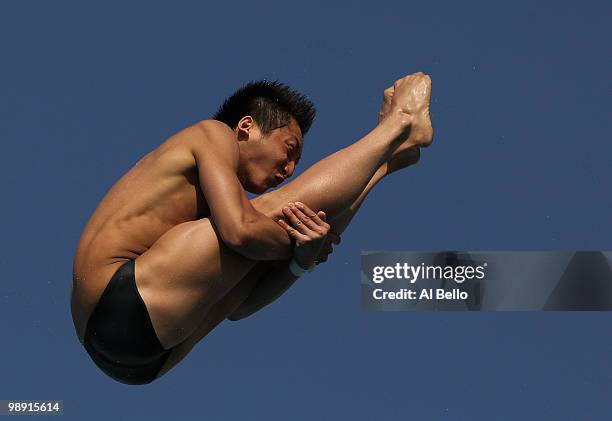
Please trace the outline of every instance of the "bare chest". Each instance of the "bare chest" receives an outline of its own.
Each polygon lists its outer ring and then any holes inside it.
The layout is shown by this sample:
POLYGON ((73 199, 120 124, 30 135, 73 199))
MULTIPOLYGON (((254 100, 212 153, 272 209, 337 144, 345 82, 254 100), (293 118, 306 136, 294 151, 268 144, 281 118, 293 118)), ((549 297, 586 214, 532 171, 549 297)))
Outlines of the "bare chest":
POLYGON ((93 213, 84 229, 76 251, 73 270, 73 314, 80 337, 84 330, 84 324, 112 275, 126 260, 136 258, 147 251, 158 239, 173 227, 182 223, 207 217, 210 213, 208 205, 202 194, 197 173, 197 168, 186 163, 177 162, 177 157, 167 156, 149 156, 140 161, 109 190, 93 213))

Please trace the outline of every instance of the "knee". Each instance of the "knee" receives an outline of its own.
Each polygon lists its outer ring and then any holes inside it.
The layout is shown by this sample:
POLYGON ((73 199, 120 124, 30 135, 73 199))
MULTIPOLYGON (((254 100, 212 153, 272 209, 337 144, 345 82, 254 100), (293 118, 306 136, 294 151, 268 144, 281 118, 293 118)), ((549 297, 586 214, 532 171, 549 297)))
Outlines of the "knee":
POLYGON ((254 208, 259 212, 273 219, 279 219, 282 215, 282 207, 290 200, 281 190, 283 189, 279 189, 272 192, 261 195, 251 201, 254 208))

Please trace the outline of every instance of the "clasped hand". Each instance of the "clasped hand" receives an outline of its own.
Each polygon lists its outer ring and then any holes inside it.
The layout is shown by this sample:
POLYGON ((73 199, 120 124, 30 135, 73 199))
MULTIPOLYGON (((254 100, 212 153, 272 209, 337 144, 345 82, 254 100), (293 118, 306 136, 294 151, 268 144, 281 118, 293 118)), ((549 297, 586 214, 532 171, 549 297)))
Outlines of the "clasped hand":
POLYGON ((305 269, 320 263, 326 261, 333 250, 332 244, 340 244, 340 237, 330 230, 330 226, 326 221, 326 215, 324 211, 315 212, 299 201, 294 203, 289 203, 283 210, 284 219, 279 219, 278 223, 295 241, 294 258, 299 265, 305 269))

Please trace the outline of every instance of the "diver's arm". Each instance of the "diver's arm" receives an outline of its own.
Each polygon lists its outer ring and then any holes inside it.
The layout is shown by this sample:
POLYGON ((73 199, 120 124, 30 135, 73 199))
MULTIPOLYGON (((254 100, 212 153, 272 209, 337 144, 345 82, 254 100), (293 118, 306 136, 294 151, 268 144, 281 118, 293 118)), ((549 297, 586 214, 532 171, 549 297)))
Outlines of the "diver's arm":
MULTIPOLYGON (((291 208, 290 212, 282 211, 290 224, 289 226, 284 220, 278 221, 296 241, 294 256, 296 263, 303 268, 311 267, 327 260, 332 251, 332 244, 340 244, 340 237, 329 230, 329 226, 325 221, 325 212, 315 213, 299 202, 297 208, 291 208), (297 225, 298 221, 306 221, 297 225), (303 217, 308 216, 308 220, 303 217)), ((298 277, 291 272, 289 261, 270 263, 266 262, 261 264, 269 265, 270 269, 263 273, 255 271, 246 276, 257 276, 261 277, 247 298, 227 319, 234 321, 239 320, 249 316, 276 300, 294 284, 298 277)))
POLYGON ((229 248, 246 257, 255 260, 284 260, 291 257, 293 245, 287 233, 274 221, 258 211, 251 205, 237 176, 239 152, 237 142, 231 129, 220 121, 208 120, 194 126, 191 135, 191 148, 198 171, 201 189, 210 209, 212 223, 222 240, 229 248))

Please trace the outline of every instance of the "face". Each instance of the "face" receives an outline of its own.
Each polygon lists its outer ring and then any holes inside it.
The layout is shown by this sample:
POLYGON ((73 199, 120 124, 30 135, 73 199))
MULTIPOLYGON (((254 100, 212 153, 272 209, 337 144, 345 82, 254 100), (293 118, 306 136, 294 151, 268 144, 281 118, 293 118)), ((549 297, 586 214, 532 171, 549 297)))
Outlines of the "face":
POLYGON ((236 130, 238 136, 240 153, 238 175, 244 188, 251 193, 261 194, 270 188, 275 187, 293 175, 296 166, 301 156, 303 141, 301 132, 298 123, 293 119, 286 125, 274 130, 264 137, 256 124, 249 116, 242 118, 236 130))

